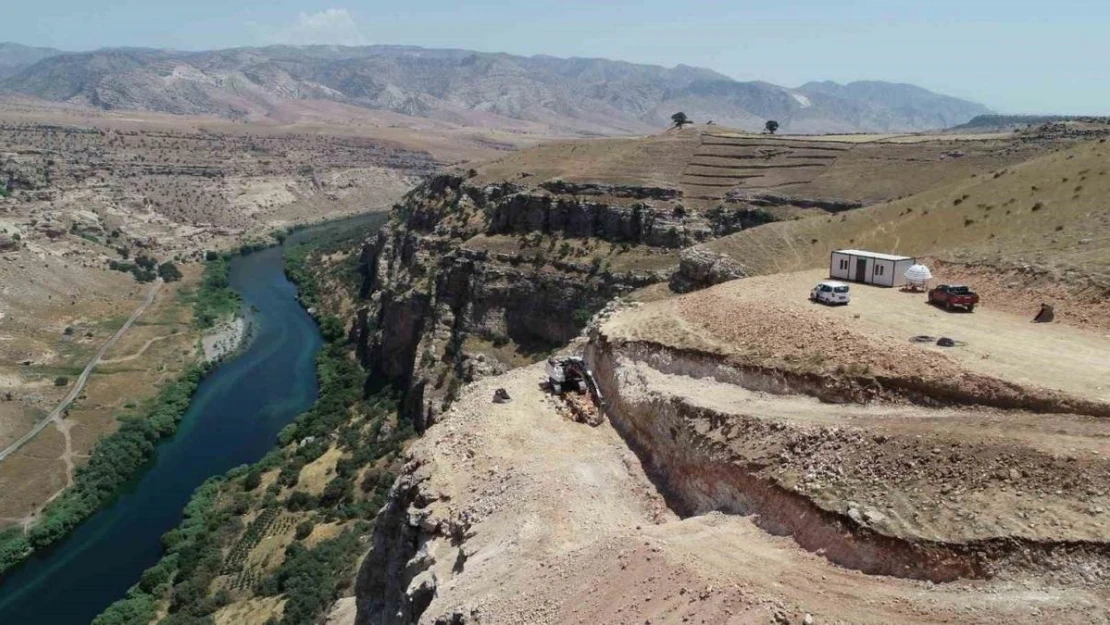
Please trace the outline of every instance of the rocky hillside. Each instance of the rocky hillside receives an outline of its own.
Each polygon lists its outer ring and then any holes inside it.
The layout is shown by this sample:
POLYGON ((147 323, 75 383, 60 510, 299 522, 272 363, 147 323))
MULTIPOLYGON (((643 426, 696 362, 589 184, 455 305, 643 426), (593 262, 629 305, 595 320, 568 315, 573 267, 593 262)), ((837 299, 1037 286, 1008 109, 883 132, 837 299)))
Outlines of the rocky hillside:
POLYGON ((576 336, 592 314, 615 296, 668 279, 681 247, 712 236, 712 225, 703 218, 685 219, 673 189, 646 187, 606 188, 593 195, 570 183, 533 187, 508 183, 482 185, 469 183, 465 174, 442 174, 429 179, 395 207, 390 223, 365 245, 362 254, 363 294, 369 297, 368 305, 360 310, 354 332, 360 353, 376 384, 393 383, 407 390, 404 411, 422 430, 455 398, 462 383, 532 361, 576 336))
POLYGON ((361 309, 353 332, 362 358, 376 384, 392 383, 406 390, 405 415, 423 429, 454 399, 463 383, 536 360, 577 336, 591 316, 612 299, 643 287, 670 280, 679 264, 696 263, 675 285, 681 290, 692 288, 703 272, 718 278, 740 276, 726 265, 703 268, 698 259, 682 255, 685 247, 778 219, 775 211, 740 203, 701 213, 685 208, 680 189, 641 185, 604 185, 553 180, 538 182, 489 182, 473 170, 467 173, 445 173, 430 178, 394 207, 389 224, 364 245, 361 263, 365 307, 361 309))
MULTIPOLYGON (((441 419, 405 451, 405 463, 376 522, 371 549, 360 567, 353 597, 341 599, 332 614, 336 624, 593 623, 866 624, 959 622, 984 625, 1099 622, 1107 604, 1106 450, 1106 403, 1075 402, 1060 391, 1019 384, 980 372, 1008 370, 1023 350, 984 359, 973 349, 941 351, 873 328, 922 309, 895 290, 873 289, 874 301, 835 309, 812 306, 795 283, 784 289, 776 276, 733 282, 685 296, 605 312, 589 334, 567 348, 585 354, 607 399, 604 421, 592 427, 571 418, 570 402, 543 390, 544 365, 525 366, 467 386, 441 419), (512 400, 491 403, 496 389, 504 389, 512 400)), ((955 331, 972 318, 990 317, 968 345, 981 345, 988 334, 1003 332, 1010 344, 1068 354, 1054 365, 1082 366, 1074 345, 1088 339, 1102 363, 1107 339, 979 310, 970 317, 932 309, 933 317, 955 331)), ((1036 366, 1035 383, 1059 384, 1036 366)))
POLYGON ((307 47, 278 46, 195 52, 134 49, 104 49, 91 52, 49 56, 1 82, 0 91, 112 109, 130 109, 182 114, 212 114, 238 118, 269 117, 286 101, 335 102, 382 111, 478 126, 514 127, 525 121, 561 133, 610 134, 640 133, 670 125, 670 114, 682 109, 695 120, 759 130, 767 119, 778 119, 784 132, 896 132, 950 127, 990 111, 981 105, 934 93, 914 86, 874 82, 848 84, 812 83, 795 90, 763 82, 739 82, 711 70, 680 65, 668 68, 597 59, 537 57, 394 46, 346 47, 321 46, 307 47))
POLYGON ((649 138, 570 142, 532 148, 465 172, 444 173, 430 178, 394 206, 389 223, 362 249, 363 305, 353 331, 362 357, 377 385, 391 382, 406 390, 405 414, 423 428, 456 397, 462 383, 534 361, 577 336, 587 320, 613 298, 650 285, 666 283, 665 291, 686 292, 764 270, 758 260, 808 258, 809 248, 825 250, 822 240, 798 242, 794 253, 738 255, 716 242, 759 237, 759 231, 841 222, 871 201, 896 198, 938 177, 980 179, 996 164, 1009 164, 1029 151, 1044 151, 1045 145, 1017 140, 961 142, 960 157, 952 156, 954 141, 924 144, 800 142, 711 134, 688 130, 649 138), (704 196, 706 183, 692 174, 715 171, 714 189, 725 197, 704 196), (883 173, 882 181, 851 185, 864 168, 883 173))
POLYGON ((17 73, 41 60, 64 53, 59 50, 48 48, 35 47, 5 42, 0 42, 0 79, 6 78, 17 73))
POLYGON ((0 227, 13 233, 55 227, 101 239, 114 232, 113 246, 152 248, 164 253, 198 254, 205 246, 220 247, 220 240, 322 217, 387 206, 420 176, 431 172, 438 165, 430 154, 363 137, 325 133, 251 132, 229 126, 226 133, 215 129, 149 125, 145 127, 108 123, 94 125, 0 121, 0 183, 13 198, 0 199, 0 227))
MULTIPOLYGON (((427 623, 693 623, 966 623, 987 624, 1099 622, 1108 604, 1107 437, 1110 394, 1103 383, 1110 338, 1063 324, 1033 324, 993 298, 973 314, 950 313, 899 290, 854 286, 850 307, 824 307, 806 301, 807 289, 828 274, 820 270, 735 280, 687 295, 607 306, 564 350, 583 354, 603 391, 604 419, 586 425, 574 417, 579 396, 548 393, 543 364, 520 367, 461 388, 456 399, 405 452, 403 467, 380 514, 353 590, 333 611, 335 623, 366 625, 427 623), (960 339, 948 349, 921 332, 960 339), (501 389, 512 399, 491 401, 501 389)), ((526 318, 530 330, 551 332, 567 305, 547 297, 548 270, 515 273, 479 256, 436 265, 431 249, 461 250, 504 233, 588 233, 600 240, 639 233, 642 248, 671 249, 654 227, 624 230, 622 223, 675 223, 660 217, 669 200, 661 187, 636 188, 638 208, 625 213, 620 196, 634 191, 593 184, 481 185, 481 176, 436 178, 396 209, 399 218, 370 250, 375 303, 398 310, 369 341, 408 345, 402 363, 429 346, 469 339, 509 319, 526 318), (515 283, 517 294, 490 289, 488 275, 515 283), (475 298, 446 304, 469 287, 475 298), (552 310, 545 318, 529 308, 531 303, 552 310), (417 275, 434 276, 422 292, 417 275), (557 197, 574 189, 579 199, 557 197)), ((601 292, 584 281, 561 283, 562 296, 589 302, 601 292)), ((442 360, 435 350, 407 375, 415 379, 442 360)), ((841 214, 801 221, 851 220, 868 209, 844 209, 841 214)), ((746 236, 780 230, 780 223, 751 228, 746 236)), ((1029 310, 1038 300, 1009 294, 1029 310)), ((938 264, 938 282, 953 277, 938 264)))

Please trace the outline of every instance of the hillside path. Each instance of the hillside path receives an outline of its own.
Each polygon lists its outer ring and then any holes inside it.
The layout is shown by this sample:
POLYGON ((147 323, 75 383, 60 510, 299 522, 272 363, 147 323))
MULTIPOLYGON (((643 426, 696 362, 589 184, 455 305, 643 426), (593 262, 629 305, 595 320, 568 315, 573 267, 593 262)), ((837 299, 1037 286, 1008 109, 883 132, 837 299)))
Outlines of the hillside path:
MULTIPOLYGON (((64 413, 80 394, 93 370, 101 361, 103 357, 131 327, 153 302, 162 285, 161 279, 157 279, 151 288, 143 302, 139 305, 119 330, 98 350, 77 379, 71 390, 55 408, 24 435, 0 451, 0 461, 2 461, 36 436, 51 423, 55 423, 63 433, 68 433, 68 428, 62 427, 61 420, 64 413)), ((69 445, 67 440, 67 450, 69 445)))

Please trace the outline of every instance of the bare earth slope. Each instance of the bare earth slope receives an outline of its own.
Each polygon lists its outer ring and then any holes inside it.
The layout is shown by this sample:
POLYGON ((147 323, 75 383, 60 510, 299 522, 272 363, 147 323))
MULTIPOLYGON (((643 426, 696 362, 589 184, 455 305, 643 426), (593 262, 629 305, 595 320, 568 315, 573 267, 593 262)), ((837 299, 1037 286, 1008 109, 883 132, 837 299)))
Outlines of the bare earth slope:
POLYGON ((759 528, 759 517, 713 513, 682 519, 667 509, 641 465, 609 423, 593 428, 566 420, 558 402, 537 389, 544 372, 536 365, 471 385, 445 419, 409 451, 410 460, 396 490, 409 490, 407 517, 421 547, 404 572, 374 569, 382 563, 372 558, 363 567, 359 592, 366 592, 385 574, 398 574, 407 599, 400 605, 360 604, 359 623, 538 623, 802 623, 807 613, 818 623, 1074 623, 1099 622, 1106 598, 1100 590, 1015 581, 932 583, 869 575, 836 566, 800 548, 791 538, 774 536, 759 528), (496 387, 505 387, 514 399, 506 405, 488 403, 496 387))
POLYGON ((822 276, 802 273, 740 280, 622 313, 603 326, 590 352, 611 405, 610 416, 657 472, 687 514, 723 508, 764 515, 765 529, 793 534, 800 543, 845 566, 878 573, 943 580, 971 577, 1019 578, 1030 572, 1062 578, 1099 579, 1107 572, 1106 473, 1105 419, 1110 413, 1108 342, 1095 333, 1066 327, 1032 328, 1027 320, 1004 313, 956 315, 929 308, 916 296, 879 288, 859 287, 852 306, 834 311, 806 301, 799 286, 822 276), (948 350, 908 340, 921 332, 956 338, 962 342, 948 350), (806 506, 818 519, 804 522, 806 506))

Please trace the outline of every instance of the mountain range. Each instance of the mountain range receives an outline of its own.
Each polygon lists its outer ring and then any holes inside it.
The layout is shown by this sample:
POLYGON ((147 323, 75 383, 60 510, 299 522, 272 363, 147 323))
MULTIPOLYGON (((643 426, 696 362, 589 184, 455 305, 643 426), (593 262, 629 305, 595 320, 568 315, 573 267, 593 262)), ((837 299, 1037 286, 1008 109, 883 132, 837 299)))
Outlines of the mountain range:
POLYGON ((791 89, 760 81, 742 82, 708 69, 680 65, 670 68, 601 59, 561 58, 398 46, 278 46, 191 52, 149 49, 113 48, 74 53, 0 43, 0 92, 101 108, 253 119, 279 116, 294 103, 302 111, 315 106, 331 115, 369 109, 471 126, 543 128, 556 133, 609 135, 651 132, 667 126, 674 111, 684 111, 692 120, 755 130, 774 118, 785 132, 903 132, 952 127, 990 112, 985 106, 906 84, 873 81, 848 83, 814 82, 791 89))

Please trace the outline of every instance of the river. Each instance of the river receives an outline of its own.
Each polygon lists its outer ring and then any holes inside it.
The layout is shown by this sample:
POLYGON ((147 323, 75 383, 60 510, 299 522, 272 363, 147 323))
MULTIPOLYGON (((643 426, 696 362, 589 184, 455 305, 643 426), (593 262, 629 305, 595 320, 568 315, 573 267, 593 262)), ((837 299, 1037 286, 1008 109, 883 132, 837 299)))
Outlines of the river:
MULTIPOLYGON (((194 490, 209 477, 222 474, 235 466, 255 462, 274 447, 279 430, 315 402, 318 392, 314 359, 323 342, 315 323, 296 300, 296 290, 283 273, 283 247, 275 247, 232 259, 229 280, 251 309, 255 337, 247 349, 209 374, 199 386, 176 434, 159 446, 155 460, 111 505, 98 512, 66 539, 30 559, 0 580, 0 625, 85 625, 116 599, 121 598, 145 569, 157 562, 161 555, 161 536, 180 522, 183 508, 194 490)), ((290 236, 285 246, 337 229, 368 228, 385 220, 382 215, 367 215, 304 229, 290 236)))

